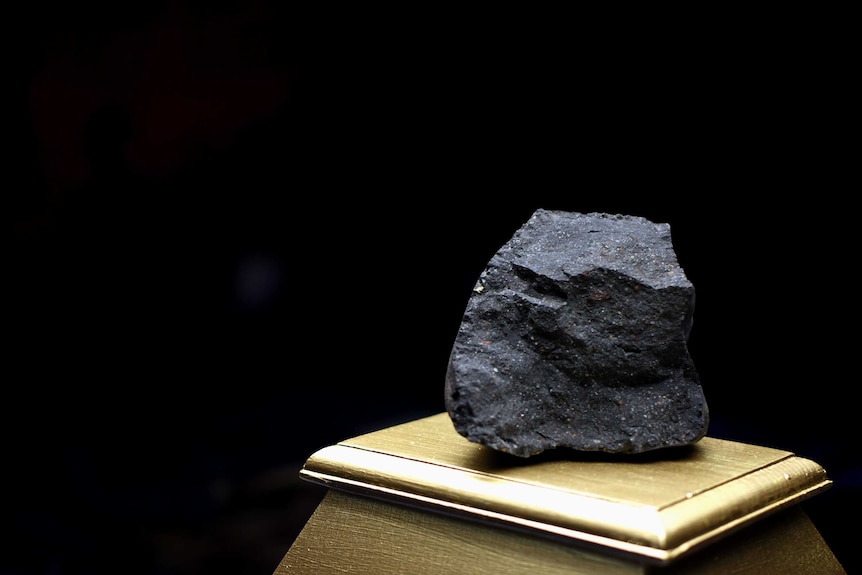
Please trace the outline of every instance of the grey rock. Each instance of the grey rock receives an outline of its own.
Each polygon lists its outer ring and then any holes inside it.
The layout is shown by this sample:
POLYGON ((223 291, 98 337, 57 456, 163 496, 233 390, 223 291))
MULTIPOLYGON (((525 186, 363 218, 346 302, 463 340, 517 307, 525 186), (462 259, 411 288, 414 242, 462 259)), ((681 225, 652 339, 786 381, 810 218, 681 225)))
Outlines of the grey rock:
POLYGON ((694 443, 706 434, 709 416, 700 380, 687 346, 693 318, 695 291, 679 264, 672 246, 670 224, 654 223, 642 217, 600 213, 580 213, 539 209, 489 261, 470 295, 450 356, 445 383, 445 407, 457 431, 469 440, 524 458, 555 448, 614 453, 636 453, 694 443))

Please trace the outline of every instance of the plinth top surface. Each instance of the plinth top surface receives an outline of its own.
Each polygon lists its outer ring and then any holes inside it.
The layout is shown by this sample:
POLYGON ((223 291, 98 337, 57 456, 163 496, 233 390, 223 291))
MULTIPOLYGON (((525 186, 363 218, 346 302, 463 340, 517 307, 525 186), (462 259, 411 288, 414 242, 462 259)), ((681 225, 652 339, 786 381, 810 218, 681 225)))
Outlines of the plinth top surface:
POLYGON ((686 447, 627 456, 558 450, 524 460, 466 440, 456 432, 447 413, 441 413, 345 440, 315 452, 306 462, 300 474, 305 479, 332 487, 460 514, 465 517, 525 528, 666 562, 734 530, 762 516, 813 495, 832 484, 821 466, 783 450, 708 437, 686 447))

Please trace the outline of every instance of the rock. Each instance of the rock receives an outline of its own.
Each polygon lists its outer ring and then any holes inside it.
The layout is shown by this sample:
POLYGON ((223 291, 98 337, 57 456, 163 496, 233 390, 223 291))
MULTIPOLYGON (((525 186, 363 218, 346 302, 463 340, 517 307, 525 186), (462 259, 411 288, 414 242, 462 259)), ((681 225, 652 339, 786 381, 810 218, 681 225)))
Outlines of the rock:
POLYGON ((467 439, 523 458, 556 448, 615 453, 636 453, 694 443, 706 434, 709 416, 699 376, 687 347, 693 317, 695 290, 675 258, 669 224, 655 223, 641 217, 600 213, 580 213, 539 209, 490 260, 471 293, 450 355, 445 384, 445 406, 457 431, 467 439))

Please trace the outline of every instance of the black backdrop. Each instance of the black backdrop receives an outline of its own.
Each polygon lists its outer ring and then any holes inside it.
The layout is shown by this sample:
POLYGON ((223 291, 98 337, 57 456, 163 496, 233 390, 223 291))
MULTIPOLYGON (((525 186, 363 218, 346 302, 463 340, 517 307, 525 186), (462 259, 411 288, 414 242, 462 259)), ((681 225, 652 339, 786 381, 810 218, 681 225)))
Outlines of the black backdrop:
POLYGON ((787 449, 822 464, 836 484, 804 505, 848 572, 859 565, 843 517, 859 513, 860 468, 855 417, 856 263, 854 134, 842 18, 832 15, 691 15, 684 25, 666 14, 419 13, 323 13, 259 3, 155 2, 141 8, 31 3, 17 22, 11 82, 9 177, 1 199, 4 234, 3 534, 0 573, 165 573, 271 573, 323 493, 298 480, 298 468, 315 449, 353 435, 443 410, 442 384, 448 353, 471 287, 487 261, 536 208, 624 213, 670 223, 678 259, 698 292, 690 348, 712 409, 711 435, 787 449))

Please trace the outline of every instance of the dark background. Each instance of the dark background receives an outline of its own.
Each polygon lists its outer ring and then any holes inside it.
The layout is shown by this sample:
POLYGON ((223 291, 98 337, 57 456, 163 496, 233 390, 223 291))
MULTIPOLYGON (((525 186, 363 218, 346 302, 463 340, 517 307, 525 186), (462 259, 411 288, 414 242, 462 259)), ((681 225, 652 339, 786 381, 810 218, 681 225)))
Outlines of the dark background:
POLYGON ((845 20, 842 14, 523 13, 519 12, 315 11, 262 2, 150 2, 143 7, 32 3, 9 19, 13 42, 7 111, 7 181, 0 202, 3 230, 2 528, 0 574, 270 574, 322 496, 322 489, 298 480, 298 469, 313 451, 341 439, 443 410, 442 383, 449 351, 471 288, 489 258, 537 208, 624 213, 670 223, 678 259, 698 292, 690 349, 710 404, 713 436, 778 447, 819 462, 834 481, 832 489, 802 504, 849 574, 860 566, 847 524, 860 513, 856 356, 858 238, 855 211, 858 126, 845 20))

